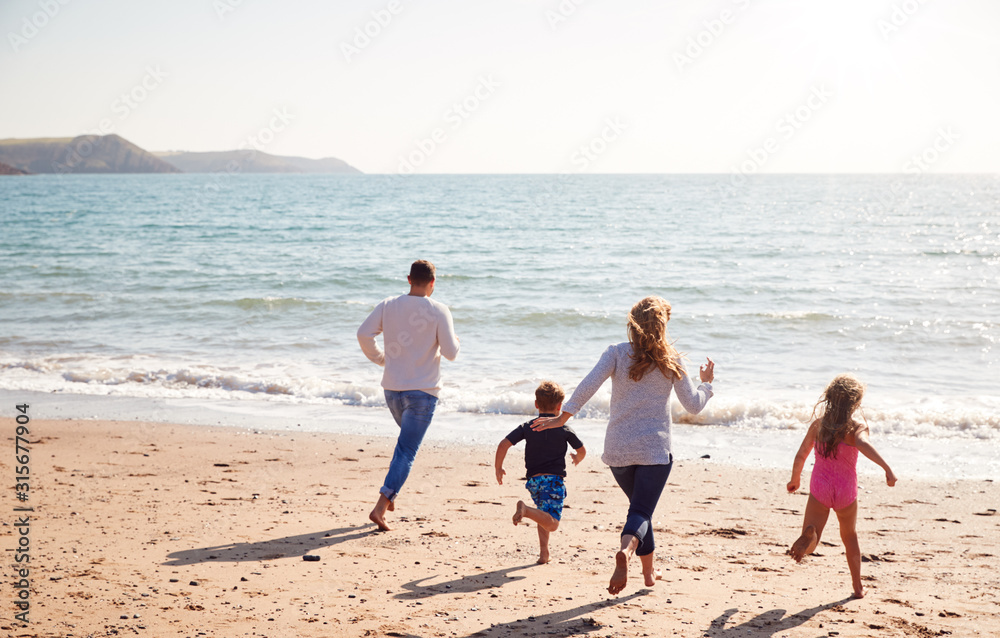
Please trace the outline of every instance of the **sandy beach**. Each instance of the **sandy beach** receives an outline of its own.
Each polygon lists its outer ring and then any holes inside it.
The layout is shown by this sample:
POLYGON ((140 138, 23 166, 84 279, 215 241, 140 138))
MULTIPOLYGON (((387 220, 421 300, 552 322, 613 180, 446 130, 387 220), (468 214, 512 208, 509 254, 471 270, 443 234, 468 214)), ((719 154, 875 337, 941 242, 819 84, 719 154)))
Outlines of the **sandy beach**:
MULTIPOLYGON (((104 421, 31 421, 29 501, 18 503, 12 484, 4 491, 3 546, 7 553, 0 632, 9 636, 572 636, 1000 636, 999 487, 990 480, 915 482, 903 476, 895 488, 863 475, 858 520, 867 597, 854 601, 835 521, 830 522, 818 552, 797 566, 783 552, 798 534, 806 494, 786 495, 787 472, 728 467, 708 459, 677 463, 655 518, 661 581, 646 589, 635 560, 627 588, 617 597, 605 592, 627 502, 596 454, 569 471, 567 505, 560 529, 552 537, 552 563, 536 566, 537 540, 533 526, 510 523, 516 500, 524 499, 522 449, 514 447, 507 459, 508 485, 495 485, 491 449, 426 443, 389 522, 393 531, 380 533, 366 520, 395 442, 388 438, 104 421), (30 506, 30 624, 15 623, 14 555, 21 536, 15 507, 30 506)), ((0 456, 0 471, 13 476, 14 420, 1 419, 10 454, 0 456)))

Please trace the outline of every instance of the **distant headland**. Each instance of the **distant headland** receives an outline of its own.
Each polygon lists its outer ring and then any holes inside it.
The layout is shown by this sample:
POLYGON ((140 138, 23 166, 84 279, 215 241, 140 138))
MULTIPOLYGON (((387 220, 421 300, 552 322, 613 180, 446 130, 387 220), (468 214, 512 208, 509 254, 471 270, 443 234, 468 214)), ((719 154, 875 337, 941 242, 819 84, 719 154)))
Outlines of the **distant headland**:
POLYGON ((214 152, 193 152, 179 151, 149 152, 115 134, 107 135, 84 135, 72 138, 0 139, 0 175, 52 174, 117 173, 291 173, 359 174, 359 170, 337 158, 314 159, 273 155, 252 149, 214 152))

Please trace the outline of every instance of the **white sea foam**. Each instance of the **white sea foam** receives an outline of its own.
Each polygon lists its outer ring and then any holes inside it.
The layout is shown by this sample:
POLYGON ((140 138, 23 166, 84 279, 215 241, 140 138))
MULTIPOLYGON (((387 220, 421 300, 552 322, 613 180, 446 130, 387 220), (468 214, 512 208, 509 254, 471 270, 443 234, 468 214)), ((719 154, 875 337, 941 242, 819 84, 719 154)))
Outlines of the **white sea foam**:
MULTIPOLYGON (((179 365, 144 357, 123 357, 69 355, 25 360, 0 360, 0 389, 126 397, 211 399, 310 404, 337 404, 368 407, 386 405, 376 377, 366 381, 343 380, 312 367, 246 366, 179 365)), ((862 413, 875 432, 926 438, 950 438, 1000 440, 1000 398, 987 396, 931 398, 908 402, 881 402, 876 398, 868 399, 862 413)), ((803 429, 810 421, 814 403, 800 400, 772 400, 742 397, 735 391, 719 391, 700 415, 690 415, 674 400, 672 415, 674 423, 697 426, 723 426, 749 431, 779 431, 803 429)), ((453 380, 442 389, 439 411, 446 412, 528 416, 536 414, 533 391, 538 380, 528 379, 493 387, 480 382, 453 380)), ((577 418, 606 422, 610 408, 610 384, 606 384, 583 408, 577 418)))

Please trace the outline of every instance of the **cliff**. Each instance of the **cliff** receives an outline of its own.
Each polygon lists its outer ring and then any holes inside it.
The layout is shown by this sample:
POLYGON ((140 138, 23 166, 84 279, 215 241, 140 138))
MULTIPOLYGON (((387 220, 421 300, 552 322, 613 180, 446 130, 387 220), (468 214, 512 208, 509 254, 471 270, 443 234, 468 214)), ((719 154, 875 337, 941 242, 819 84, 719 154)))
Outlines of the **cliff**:
POLYGON ((0 161, 20 170, 36 173, 177 173, 181 172, 178 168, 117 135, 112 134, 103 136, 89 135, 67 138, 0 139, 0 161))
POLYGON ((164 159, 185 172, 195 173, 307 173, 361 174, 359 170, 337 158, 312 159, 300 157, 274 155, 250 149, 245 150, 209 152, 185 152, 181 151, 157 152, 157 156, 164 159))
POLYGON ((0 162, 0 175, 26 175, 31 174, 26 171, 19 169, 2 162, 0 162))

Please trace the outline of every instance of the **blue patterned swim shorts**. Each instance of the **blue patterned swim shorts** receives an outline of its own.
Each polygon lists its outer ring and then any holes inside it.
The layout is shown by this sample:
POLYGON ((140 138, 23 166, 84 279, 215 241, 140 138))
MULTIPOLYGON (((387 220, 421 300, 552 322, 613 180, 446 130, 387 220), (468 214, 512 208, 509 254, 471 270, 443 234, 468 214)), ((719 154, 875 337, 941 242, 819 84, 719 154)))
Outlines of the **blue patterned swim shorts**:
POLYGON ((556 475, 539 475, 527 479, 526 486, 537 509, 549 514, 556 520, 560 520, 563 507, 563 502, 566 496, 566 490, 563 477, 556 475))

